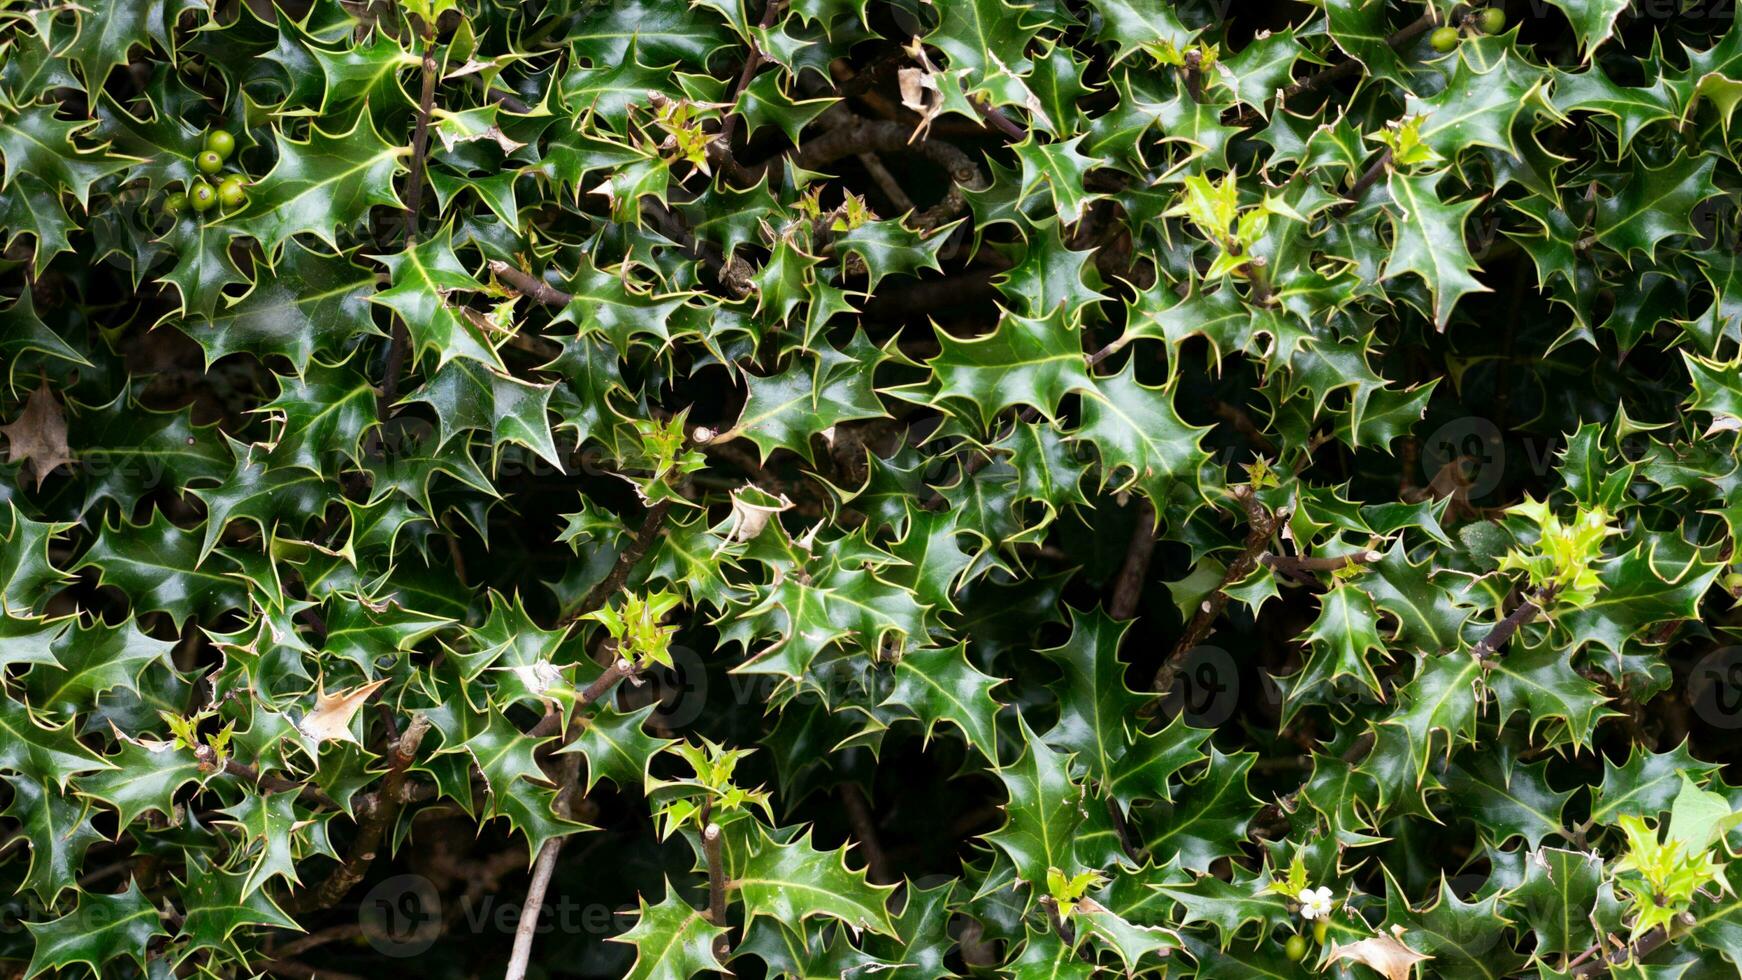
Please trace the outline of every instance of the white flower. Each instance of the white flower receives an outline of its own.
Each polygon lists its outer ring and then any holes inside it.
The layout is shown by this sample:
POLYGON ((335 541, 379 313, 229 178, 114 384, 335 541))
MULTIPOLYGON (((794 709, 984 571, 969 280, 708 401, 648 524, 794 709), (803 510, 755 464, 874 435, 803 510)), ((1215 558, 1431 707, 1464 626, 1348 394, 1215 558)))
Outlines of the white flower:
POLYGON ((1322 886, 1316 889, 1308 888, 1300 892, 1301 914, 1308 921, 1330 916, 1333 906, 1331 888, 1322 886))

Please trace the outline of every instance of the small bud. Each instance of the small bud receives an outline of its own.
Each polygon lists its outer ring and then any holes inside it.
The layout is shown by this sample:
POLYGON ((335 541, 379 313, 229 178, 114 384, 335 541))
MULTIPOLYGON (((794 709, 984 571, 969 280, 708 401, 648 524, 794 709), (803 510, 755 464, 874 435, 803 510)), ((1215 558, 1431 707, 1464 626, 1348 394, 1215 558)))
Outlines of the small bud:
POLYGON ((691 436, 693 442, 697 444, 706 444, 712 441, 715 436, 714 430, 706 426, 696 426, 693 430, 691 436))
POLYGON ((721 836, 721 827, 716 823, 710 823, 703 829, 703 836, 706 841, 711 842, 715 841, 721 836))

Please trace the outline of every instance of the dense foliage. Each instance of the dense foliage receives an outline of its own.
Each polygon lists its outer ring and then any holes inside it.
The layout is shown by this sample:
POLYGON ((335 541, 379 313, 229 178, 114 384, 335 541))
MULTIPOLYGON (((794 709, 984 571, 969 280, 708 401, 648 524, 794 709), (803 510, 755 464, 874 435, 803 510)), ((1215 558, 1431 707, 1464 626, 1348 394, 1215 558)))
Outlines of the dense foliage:
POLYGON ((632 976, 943 976, 1736 977, 1742 960, 1742 790, 1727 773, 1742 720, 1734 539, 1742 528, 1742 240, 1737 211, 1742 32, 1727 4, 1614 0, 1236 0, 5 0, 0 3, 0 435, 0 767, 6 907, 0 950, 16 976, 632 976))

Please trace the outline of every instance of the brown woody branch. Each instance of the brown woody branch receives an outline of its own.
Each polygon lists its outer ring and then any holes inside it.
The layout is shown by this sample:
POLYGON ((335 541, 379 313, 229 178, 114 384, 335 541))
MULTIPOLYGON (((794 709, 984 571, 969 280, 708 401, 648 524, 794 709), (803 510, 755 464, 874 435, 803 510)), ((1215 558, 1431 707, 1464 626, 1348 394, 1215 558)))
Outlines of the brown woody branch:
POLYGON ((623 587, 633 569, 645 555, 660 532, 663 521, 673 503, 667 498, 649 507, 641 525, 631 542, 618 557, 608 574, 587 593, 578 605, 563 616, 559 622, 559 627, 574 622, 600 608, 623 587))
POLYGON ((1558 591, 1558 586, 1550 585, 1524 600, 1520 606, 1494 626, 1471 650, 1471 656, 1485 664, 1508 642, 1518 629, 1534 620, 1553 599, 1558 591))
POLYGON ((1019 124, 1015 122, 999 109, 989 106, 980 97, 970 97, 971 103, 987 124, 1012 140, 1021 141, 1027 137, 1027 131, 1019 124))
POLYGON ((1665 927, 1658 927, 1651 930, 1630 945, 1624 945, 1610 953, 1604 953, 1605 948, 1601 939, 1572 962, 1574 980, 1585 980, 1610 974, 1613 968, 1642 960, 1669 943, 1675 938, 1665 927))
POLYGON ((1279 519, 1264 507, 1250 487, 1242 485, 1234 488, 1231 492, 1247 513, 1249 528, 1242 551, 1228 566, 1220 583, 1203 601, 1169 656, 1152 680, 1150 689, 1158 695, 1164 695, 1171 690, 1176 676, 1190 652, 1206 637, 1229 600, 1225 590, 1251 573, 1257 566, 1279 519))
MULTIPOLYGON (((414 130, 404 223, 404 242, 407 250, 415 246, 425 177, 425 159, 438 73, 434 52, 434 39, 426 36, 422 65, 422 84, 418 114, 414 130)), ((402 318, 395 317, 392 332, 380 404, 380 416, 385 418, 389 409, 397 399, 399 380, 410 343, 409 332, 402 318)))
MULTIPOLYGON (((752 39, 746 59, 734 90, 732 101, 734 107, 764 60, 761 52, 752 39)), ((763 30, 770 29, 783 6, 786 0, 766 0, 764 11, 759 23, 763 30)), ((729 150, 730 143, 733 137, 738 119, 738 114, 733 110, 724 118, 718 138, 729 150)))
POLYGON ((1343 204, 1339 205, 1337 214, 1345 214, 1357 207, 1366 193, 1385 173, 1392 159, 1392 151, 1387 147, 1350 188, 1343 204))
POLYGON ((317 889, 296 893, 283 907, 293 915, 331 906, 341 899, 363 878, 375 857, 386 832, 392 825, 400 809, 409 768, 431 724, 427 716, 419 714, 412 720, 394 746, 389 759, 389 767, 380 789, 365 799, 357 832, 344 862, 317 889))
POLYGON ((574 299, 571 294, 550 285, 540 278, 527 273, 504 261, 492 259, 489 264, 490 271, 500 280, 519 293, 545 305, 565 307, 574 299))
POLYGON ((951 187, 940 202, 916 215, 914 223, 923 230, 938 227, 967 210, 965 190, 977 190, 985 187, 985 179, 973 158, 953 144, 934 138, 914 138, 913 128, 900 123, 846 114, 844 120, 825 133, 801 145, 795 154, 795 162, 804 169, 818 170, 844 158, 867 152, 915 152, 936 164, 951 176, 951 187))
POLYGON ((838 790, 844 808, 865 856, 867 879, 875 884, 887 883, 892 881, 869 802, 858 784, 850 781, 839 785, 838 790))
POLYGON ((1268 553, 1261 556, 1261 562, 1274 570, 1298 578, 1321 572, 1330 572, 1378 561, 1384 556, 1380 551, 1363 551, 1335 557, 1291 556, 1268 553))
MULTIPOLYGON (((621 681, 632 676, 635 672, 634 665, 624 658, 616 658, 606 670, 580 693, 576 706, 583 707, 600 701, 621 681)), ((561 723, 561 713, 551 712, 545 716, 526 733, 535 740, 549 737, 555 734, 561 723)))
POLYGON ((1156 544, 1156 509, 1151 501, 1143 499, 1138 502, 1136 520, 1125 559, 1115 580, 1113 595, 1109 607, 1109 614, 1118 621, 1134 618, 1156 544))
MULTIPOLYGON (((727 926, 726 907, 726 882, 723 863, 722 844, 722 827, 710 821, 705 824, 701 834, 702 843, 708 869, 709 883, 709 921, 716 926, 723 927, 727 926)), ((725 961, 730 951, 729 937, 723 934, 716 940, 714 951, 718 960, 725 961)))
MULTIPOLYGON (((538 920, 565 838, 556 837, 544 842, 535 861, 526 899, 522 906, 509 962, 504 975, 505 980, 523 980, 528 966, 538 920)), ((608 696, 618 682, 634 674, 634 667, 625 659, 617 658, 604 673, 580 693, 576 705, 577 709, 593 704, 608 696)), ((580 753, 570 753, 563 759, 556 806, 559 812, 572 812, 574 794, 578 787, 580 753)), ((565 746, 576 737, 584 724, 584 718, 577 711, 564 738, 565 746)), ((552 714, 532 730, 534 737, 547 721, 559 716, 552 714)))

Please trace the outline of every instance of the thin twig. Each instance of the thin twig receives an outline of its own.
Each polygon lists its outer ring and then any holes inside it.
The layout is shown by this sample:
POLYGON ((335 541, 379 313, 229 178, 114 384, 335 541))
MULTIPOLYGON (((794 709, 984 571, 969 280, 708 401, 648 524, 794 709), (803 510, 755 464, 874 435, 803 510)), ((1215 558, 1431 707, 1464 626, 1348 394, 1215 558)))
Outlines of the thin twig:
MULTIPOLYGON (((765 59, 752 38, 749 50, 732 96, 731 103, 734 107, 765 59)), ((729 149, 738 121, 738 112, 732 111, 726 115, 717 139, 729 149)), ((780 9, 784 6, 785 0, 767 0, 759 25, 765 31, 772 27, 780 9)))
POLYGON ((309 950, 335 942, 349 940, 361 934, 361 926, 356 923, 345 923, 302 936, 272 949, 275 959, 284 959, 296 956, 309 950))
POLYGON ((1067 947, 1075 946, 1075 932, 1074 927, 1065 921, 1060 914, 1056 900, 1049 895, 1042 895, 1040 901, 1047 913, 1049 922, 1056 935, 1064 942, 1067 947))
POLYGON ((1117 800, 1110 794, 1106 799, 1106 806, 1109 817, 1124 852, 1132 861, 1139 864, 1143 863, 1142 851, 1132 839, 1125 815, 1117 800))
POLYGON ((1369 550, 1338 556, 1292 556, 1267 553, 1261 557, 1262 563, 1275 570, 1297 578, 1321 572, 1329 572, 1378 561, 1384 556, 1381 552, 1369 550))
POLYGON ((1260 429, 1245 410, 1239 406, 1219 399, 1213 399, 1210 406, 1213 413, 1219 418, 1229 423, 1261 452, 1273 456, 1278 452, 1275 443, 1260 429))
POLYGON ((558 837, 547 841, 541 848, 536 860, 526 899, 521 909, 510 957, 504 976, 506 980, 521 980, 525 975, 529 962, 538 919, 565 839, 558 837))
MULTIPOLYGON (((1280 90, 1276 95, 1274 105, 1277 110, 1283 109, 1287 101, 1297 95, 1312 91, 1360 73, 1364 67, 1360 61, 1351 58, 1317 72, 1280 90)), ((1421 34, 1439 23, 1437 12, 1430 7, 1427 13, 1386 38, 1387 45, 1398 50, 1421 34)), ((1258 110, 1249 108, 1234 119, 1232 126, 1251 125, 1259 116, 1258 110)))
MULTIPOLYGON (((311 784, 301 783, 258 770, 233 758, 225 759, 222 767, 224 772, 269 793, 294 792, 309 798, 313 803, 336 810, 343 808, 320 788, 311 784)), ((202 768, 208 771, 217 768, 216 752, 208 746, 200 745, 195 753, 202 768)))
POLYGON ((1471 656, 1486 665, 1492 656, 1504 646, 1518 629, 1534 620, 1553 599, 1559 588, 1551 584, 1532 596, 1527 597, 1520 606, 1494 626, 1471 650, 1471 656))
POLYGON ((1581 961, 1588 957, 1596 957, 1572 973, 1575 980, 1584 980, 1609 974, 1614 967, 1636 962, 1645 958, 1675 938, 1667 928, 1659 926, 1649 931, 1630 946, 1605 954, 1601 939, 1580 957, 1581 961))
POLYGON ((952 183, 943 200, 914 216, 914 224, 923 230, 941 226, 967 209, 965 191, 983 189, 986 181, 974 159, 953 144, 934 138, 914 138, 913 128, 897 122, 869 119, 848 113, 827 132, 801 145, 795 155, 796 164, 808 170, 819 170, 843 158, 867 152, 917 152, 949 173, 952 183))
MULTIPOLYGON (((622 680, 634 675, 634 666, 626 658, 616 658, 609 667, 580 693, 576 706, 583 707, 595 703, 602 699, 622 680)), ((530 739, 539 740, 553 736, 561 724, 561 712, 549 712, 526 733, 530 739)))
POLYGON ((1019 124, 1015 122, 999 109, 989 106, 980 97, 970 97, 971 104, 989 125, 1011 139, 1019 141, 1027 138, 1027 131, 1019 124))
POLYGON ((488 266, 495 276, 517 292, 546 305, 565 308, 573 299, 573 295, 550 285, 540 278, 524 272, 505 261, 492 259, 488 266))
POLYGON ((422 82, 418 113, 414 130, 405 211, 405 241, 408 248, 418 240, 418 227, 426 168, 425 159, 431 118, 433 114, 438 68, 434 53, 434 38, 426 38, 422 64, 422 82))
POLYGON ((1343 204, 1339 206, 1339 214, 1347 213, 1357 207, 1366 193, 1384 174, 1392 159, 1392 151, 1388 146, 1350 188, 1343 204))
MULTIPOLYGON (((543 844, 535 861, 526 898, 523 902, 509 961, 504 976, 505 980, 523 980, 528 967, 538 919, 566 838, 554 836, 543 844)), ((602 675, 581 692, 577 700, 577 709, 593 704, 607 697, 619 681, 634 674, 633 664, 619 657, 602 675)), ((570 753, 564 758, 556 806, 560 812, 572 813, 574 794, 577 786, 581 753, 570 753)), ((584 718, 577 711, 564 740, 565 744, 572 741, 584 724, 584 718)), ((559 716, 549 714, 546 720, 559 716)))
POLYGON ((838 790, 844 808, 866 859, 866 872, 869 881, 878 884, 892 882, 872 812, 865 794, 857 783, 849 781, 839 785, 838 790))

